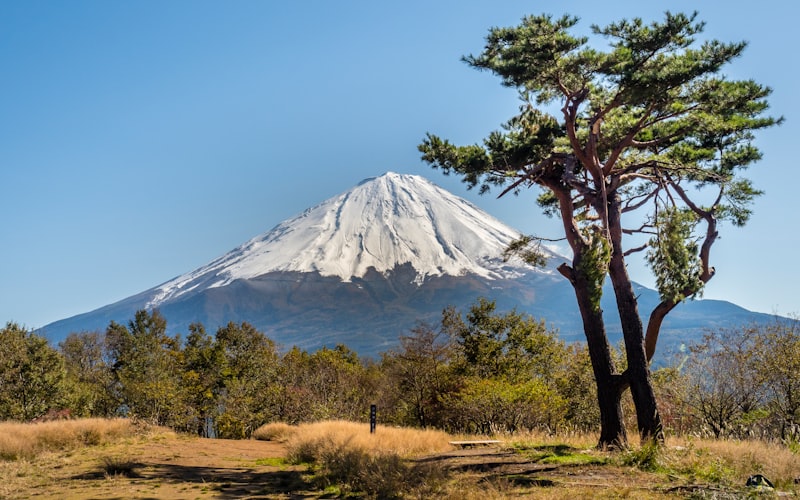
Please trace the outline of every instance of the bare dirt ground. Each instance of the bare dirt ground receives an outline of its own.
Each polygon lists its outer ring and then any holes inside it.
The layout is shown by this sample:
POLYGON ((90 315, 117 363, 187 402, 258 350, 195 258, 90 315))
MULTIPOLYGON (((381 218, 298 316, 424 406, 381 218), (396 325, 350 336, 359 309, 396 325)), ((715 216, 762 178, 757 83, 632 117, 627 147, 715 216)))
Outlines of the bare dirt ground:
MULTIPOLYGON (((276 443, 252 440, 215 440, 177 436, 173 437, 158 437, 151 441, 117 444, 64 453, 49 453, 29 463, 20 463, 17 480, 18 489, 6 492, 7 498, 117 499, 277 498, 315 498, 313 491, 303 492, 311 487, 303 479, 304 468, 285 465, 279 459, 285 455, 285 447, 276 443)), ((4 496, 0 488, 0 497, 4 496)))
MULTIPOLYGON (((305 499, 336 498, 334 493, 321 491, 312 483, 310 474, 304 466, 287 465, 283 460, 287 449, 280 443, 252 440, 215 440, 173 435, 159 435, 147 439, 137 438, 114 444, 43 455, 31 461, 0 462, 0 498, 61 499, 305 499)), ((421 458, 416 461, 451 471, 449 491, 459 491, 461 485, 471 493, 459 497, 449 493, 445 498, 482 498, 571 498, 684 498, 691 493, 696 498, 737 498, 710 486, 664 483, 664 479, 635 469, 593 464, 582 465, 540 464, 521 454, 499 447, 481 447, 470 449, 461 449, 421 458)))

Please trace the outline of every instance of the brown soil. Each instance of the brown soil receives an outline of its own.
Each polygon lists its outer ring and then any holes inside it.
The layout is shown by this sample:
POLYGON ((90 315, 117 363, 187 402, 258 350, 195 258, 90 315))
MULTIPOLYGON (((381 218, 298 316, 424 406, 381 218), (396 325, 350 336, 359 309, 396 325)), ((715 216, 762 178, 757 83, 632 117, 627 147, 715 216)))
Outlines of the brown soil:
MULTIPOLYGON (((285 454, 285 446, 272 442, 249 440, 204 439, 181 436, 158 437, 153 440, 94 448, 63 454, 48 454, 22 466, 20 490, 6 492, 8 498, 113 499, 282 498, 317 498, 303 477, 305 468, 282 464, 280 460, 285 454)), ((5 497, 0 489, 0 498, 5 497)))

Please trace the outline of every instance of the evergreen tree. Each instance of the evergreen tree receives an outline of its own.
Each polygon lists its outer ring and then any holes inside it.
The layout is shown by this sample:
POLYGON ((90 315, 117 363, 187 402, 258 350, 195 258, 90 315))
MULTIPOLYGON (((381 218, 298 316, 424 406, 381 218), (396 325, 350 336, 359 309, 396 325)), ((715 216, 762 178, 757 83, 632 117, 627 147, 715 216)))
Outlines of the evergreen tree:
MULTIPOLYGON (((470 187, 480 185, 482 193, 494 186, 504 186, 501 195, 536 185, 541 191, 539 202, 546 214, 560 216, 573 261, 558 268, 574 288, 595 376, 601 424, 600 447, 627 445, 620 395, 630 387, 642 440, 664 439, 648 364, 653 354, 663 318, 681 301, 698 294, 714 273, 709 254, 718 234, 718 223, 723 219, 740 226, 748 221, 752 199, 761 193, 740 173, 762 156, 753 143, 753 132, 781 121, 765 115, 770 89, 750 80, 732 81, 720 75, 721 68, 741 54, 746 43, 696 42, 704 26, 691 15, 666 13, 664 21, 647 25, 641 19, 625 20, 604 27, 592 26, 593 33, 610 41, 606 52, 587 46, 588 38, 572 36, 577 17, 528 16, 516 27, 491 29, 482 54, 464 58, 471 66, 496 73, 504 85, 518 89, 522 102, 520 113, 478 145, 456 146, 430 133, 419 147, 425 161, 447 173, 456 172, 470 187), (656 278, 662 302, 652 311, 645 331, 625 261, 631 254, 649 249, 647 257, 656 278), (623 332, 627 369, 620 374, 612 358, 599 299, 607 277, 612 283, 623 332), (649 245, 640 245, 636 236, 650 235, 649 245)), ((533 263, 541 263, 534 237, 524 237, 510 248, 533 263)))
POLYGON ((496 302, 479 297, 477 303, 473 304, 464 318, 453 308, 448 308, 443 313, 442 326, 444 332, 451 337, 457 346, 456 369, 464 374, 485 378, 493 377, 506 379, 515 382, 536 378, 551 381, 556 368, 561 362, 565 354, 565 346, 558 338, 557 333, 546 328, 544 322, 535 320, 530 316, 512 311, 500 314, 496 310, 496 302))

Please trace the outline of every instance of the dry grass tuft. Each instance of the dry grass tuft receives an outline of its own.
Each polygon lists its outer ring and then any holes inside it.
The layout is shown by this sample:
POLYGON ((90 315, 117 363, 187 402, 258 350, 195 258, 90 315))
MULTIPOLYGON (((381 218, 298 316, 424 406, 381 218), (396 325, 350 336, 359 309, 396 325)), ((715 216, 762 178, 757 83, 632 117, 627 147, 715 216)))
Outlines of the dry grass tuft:
POLYGON ((285 442, 298 431, 298 427, 281 422, 275 422, 263 425, 255 430, 252 435, 254 439, 259 440, 281 442, 281 443, 285 442))
POLYGON ((138 429, 127 419, 105 419, 93 418, 87 419, 56 421, 39 423, 24 423, 0 422, 0 459, 8 460, 29 459, 38 455, 43 452, 71 449, 83 446, 102 444, 123 437, 131 436, 137 433, 138 429))
POLYGON ((137 469, 141 465, 126 458, 114 457, 105 457, 101 459, 101 467, 106 478, 122 477, 133 478, 138 477, 137 469))
POLYGON ((327 421, 300 425, 287 441, 287 459, 295 464, 308 463, 315 464, 317 469, 316 481, 323 487, 336 487, 345 495, 352 493, 364 493, 369 497, 390 499, 406 496, 421 498, 438 497, 447 475, 429 464, 413 463, 407 459, 416 456, 453 449, 449 442, 452 436, 440 431, 378 426, 375 433, 370 433, 367 424, 342 421, 327 421))
POLYGON ((443 431, 377 426, 375 434, 370 434, 368 424, 343 421, 325 421, 298 425, 295 433, 289 436, 287 443, 290 456, 299 451, 303 451, 302 456, 313 459, 300 461, 313 461, 324 448, 332 446, 340 447, 344 445, 348 447, 375 453, 391 453, 405 458, 450 450, 452 447, 449 443, 453 438, 443 431))

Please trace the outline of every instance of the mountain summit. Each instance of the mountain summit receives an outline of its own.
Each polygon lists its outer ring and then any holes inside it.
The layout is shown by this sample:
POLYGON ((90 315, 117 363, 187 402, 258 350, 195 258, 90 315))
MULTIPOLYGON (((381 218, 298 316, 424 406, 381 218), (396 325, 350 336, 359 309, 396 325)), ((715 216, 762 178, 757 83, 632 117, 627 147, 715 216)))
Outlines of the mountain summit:
POLYGON ((459 276, 471 274, 489 279, 501 279, 520 273, 502 261, 503 250, 521 234, 471 204, 419 176, 389 172, 379 177, 366 179, 350 190, 327 200, 280 224, 201 268, 178 277, 158 287, 147 306, 156 307, 187 294, 210 288, 222 287, 241 279, 247 280, 273 272, 319 273, 322 277, 337 277, 345 282, 364 277, 370 269, 384 274, 408 263, 415 272, 414 282, 420 286, 427 277, 444 275, 459 276))
MULTIPOLYGON (((565 340, 583 340, 582 326, 571 285, 554 269, 564 258, 551 253, 547 268, 537 270, 519 261, 503 262, 503 250, 520 234, 490 215, 419 176, 390 173, 370 179, 283 222, 206 265, 121 301, 43 327, 40 332, 56 343, 72 332, 104 330, 112 320, 125 325, 139 309, 158 308, 168 321, 168 332, 186 334, 191 323, 201 322, 211 332, 230 322, 249 322, 282 346, 309 349, 343 344, 363 355, 375 355, 397 345, 399 335, 407 334, 420 320, 437 324, 445 307, 454 306, 465 309, 482 296, 496 301, 499 310, 518 309, 557 327, 565 340)), ((723 301, 691 301, 676 308, 665 322, 661 335, 678 343, 701 333, 706 328, 752 321, 755 314, 723 301)), ((659 300, 657 292, 639 286, 641 311, 651 310, 659 300)), ((613 291, 604 294, 602 308, 613 312, 613 291)), ((609 329, 613 342, 620 330, 610 316, 609 329)))

